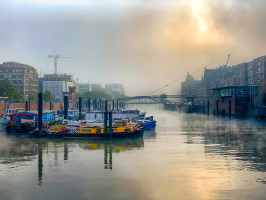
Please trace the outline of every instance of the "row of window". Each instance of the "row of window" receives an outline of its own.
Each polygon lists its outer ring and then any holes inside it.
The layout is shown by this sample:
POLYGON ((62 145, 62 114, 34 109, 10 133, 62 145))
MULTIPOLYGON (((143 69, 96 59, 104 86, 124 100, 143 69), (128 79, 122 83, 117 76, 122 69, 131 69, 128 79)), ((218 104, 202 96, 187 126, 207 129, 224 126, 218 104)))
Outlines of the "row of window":
POLYGON ((0 75, 0 79, 13 79, 20 78, 24 78, 24 76, 22 74, 16 75, 4 74, 6 75, 0 75))
POLYGON ((13 70, 9 69, 0 69, 0 73, 7 72, 5 73, 12 72, 22 72, 22 69, 11 69, 13 70))
POLYGON ((11 84, 23 84, 23 81, 21 80, 11 80, 11 84))

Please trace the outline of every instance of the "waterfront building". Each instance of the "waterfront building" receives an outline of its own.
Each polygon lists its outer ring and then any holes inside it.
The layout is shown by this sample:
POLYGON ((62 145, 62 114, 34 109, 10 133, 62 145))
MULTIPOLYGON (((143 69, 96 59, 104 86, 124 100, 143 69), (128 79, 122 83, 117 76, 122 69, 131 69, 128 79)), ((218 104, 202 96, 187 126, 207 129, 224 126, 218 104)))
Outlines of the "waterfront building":
POLYGON ((257 58, 256 58, 252 61, 253 63, 253 85, 261 85, 265 84, 266 76, 266 56, 262 56, 257 58))
POLYGON ((72 97, 72 92, 75 97, 76 91, 76 83, 73 79, 73 77, 72 75, 64 74, 45 74, 44 77, 39 78, 40 90, 41 92, 45 92, 47 90, 51 92, 55 98, 55 102, 58 103, 63 103, 63 98, 64 94, 67 94, 72 97))
POLYGON ((259 92, 261 86, 226 86, 228 87, 223 87, 212 89, 214 93, 213 104, 213 113, 216 114, 228 115, 228 114, 232 115, 245 116, 249 115, 260 116, 265 116, 266 112, 264 105, 264 95, 259 92))
POLYGON ((248 84, 248 64, 246 63, 242 63, 234 66, 232 67, 235 68, 235 73, 236 73, 235 77, 235 81, 234 85, 240 86, 244 86, 248 84))
POLYGON ((88 83, 79 83, 79 92, 86 92, 90 91, 90 84, 88 83))
POLYGON ((188 73, 185 81, 181 83, 181 95, 197 95, 202 96, 201 89, 202 88, 201 81, 199 80, 195 80, 193 76, 188 73))
POLYGON ((119 83, 114 83, 110 84, 105 84, 105 88, 106 92, 112 95, 123 95, 125 94, 125 90, 123 85, 119 83))
POLYGON ((96 91, 103 90, 103 89, 100 84, 93 83, 91 84, 90 85, 90 91, 96 91))
POLYGON ((20 92, 22 97, 24 97, 24 99, 28 99, 31 95, 34 95, 38 93, 38 75, 37 70, 33 67, 28 65, 22 64, 15 62, 5 62, 2 64, 0 64, 0 80, 8 79, 11 83, 12 87, 13 87, 17 88, 20 92))

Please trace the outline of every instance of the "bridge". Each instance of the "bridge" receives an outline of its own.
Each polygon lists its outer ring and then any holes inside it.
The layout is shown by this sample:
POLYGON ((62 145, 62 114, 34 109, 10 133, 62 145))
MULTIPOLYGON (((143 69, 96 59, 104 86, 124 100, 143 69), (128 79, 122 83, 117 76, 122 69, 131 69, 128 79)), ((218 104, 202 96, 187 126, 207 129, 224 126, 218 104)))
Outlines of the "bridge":
POLYGON ((201 101, 206 101, 208 97, 204 96, 188 95, 153 95, 151 96, 136 96, 130 97, 116 98, 115 101, 126 102, 124 103, 131 104, 168 104, 176 100, 179 100, 184 99, 188 102, 191 102, 193 105, 194 99, 197 99, 201 101))

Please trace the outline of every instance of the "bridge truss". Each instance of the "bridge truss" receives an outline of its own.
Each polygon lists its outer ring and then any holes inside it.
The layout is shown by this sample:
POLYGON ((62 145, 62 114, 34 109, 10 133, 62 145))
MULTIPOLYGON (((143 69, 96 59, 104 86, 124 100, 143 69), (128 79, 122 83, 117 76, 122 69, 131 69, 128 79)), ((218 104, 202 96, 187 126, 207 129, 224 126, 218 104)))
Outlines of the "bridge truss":
POLYGON ((128 104, 170 104, 170 103, 179 101, 182 99, 187 101, 185 102, 191 102, 193 105, 194 99, 197 99, 201 101, 206 101, 207 99, 208 98, 204 96, 186 95, 154 95, 152 96, 134 96, 130 97, 116 98, 115 101, 122 101, 128 104))

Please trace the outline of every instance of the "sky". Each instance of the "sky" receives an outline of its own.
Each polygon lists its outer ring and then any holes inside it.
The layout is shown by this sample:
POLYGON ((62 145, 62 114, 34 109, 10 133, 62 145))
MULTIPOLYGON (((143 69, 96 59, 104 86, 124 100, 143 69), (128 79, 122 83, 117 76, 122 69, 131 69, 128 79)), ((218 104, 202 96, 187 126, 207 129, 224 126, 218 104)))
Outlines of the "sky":
POLYGON ((59 56, 73 57, 73 59, 58 59, 58 72, 71 74, 80 82, 101 83, 103 87, 107 83, 123 83, 127 95, 146 95, 174 81, 174 83, 156 92, 155 94, 167 93, 172 94, 178 93, 181 83, 188 72, 192 73, 197 79, 203 75, 203 67, 214 68, 226 63, 226 55, 231 54, 229 65, 245 62, 261 56, 266 55, 266 28, 265 24, 266 16, 266 0, 260 0, 135 0, 36 0, 0 0, 0 63, 12 61, 30 65, 36 68, 40 74, 54 72, 54 61, 47 56, 56 52, 59 56), (196 73, 191 72, 201 69, 196 73))

